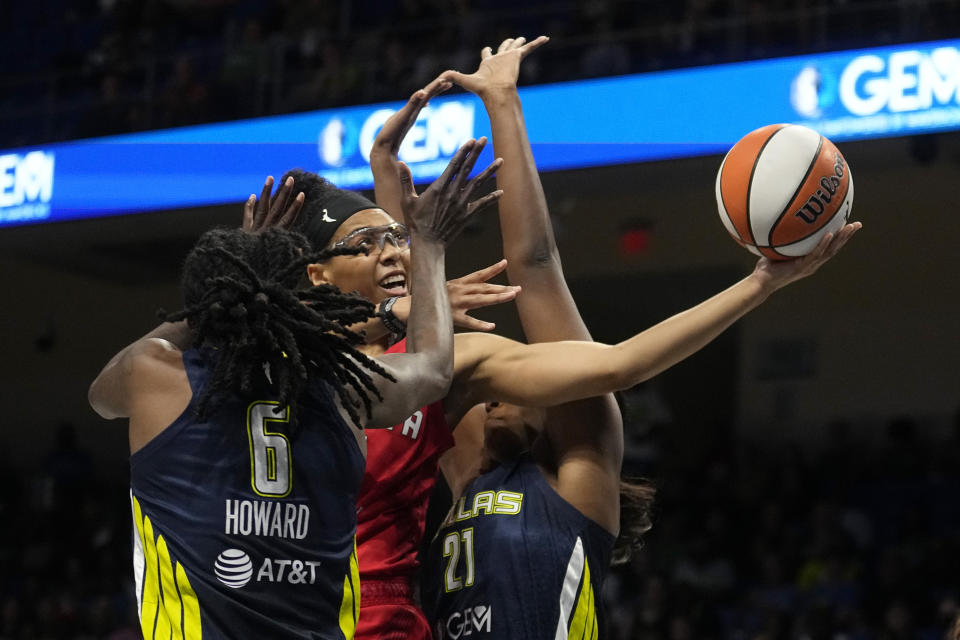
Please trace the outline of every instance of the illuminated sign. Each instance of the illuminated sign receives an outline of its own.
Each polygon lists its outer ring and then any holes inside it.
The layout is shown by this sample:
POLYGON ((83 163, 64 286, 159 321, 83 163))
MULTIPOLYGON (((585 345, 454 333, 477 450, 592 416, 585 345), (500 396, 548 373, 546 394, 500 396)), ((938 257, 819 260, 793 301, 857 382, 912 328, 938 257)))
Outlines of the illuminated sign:
POLYGON ((54 154, 41 151, 34 151, 21 155, 16 153, 0 155, 0 223, 29 222, 43 220, 50 216, 54 182, 54 154))
MULTIPOLYGON (((527 87, 520 90, 529 136, 539 169, 546 171, 723 153, 744 134, 766 124, 781 122, 804 124, 840 143, 850 140, 960 129, 960 39, 803 56, 527 87)), ((296 166, 317 172, 346 189, 372 188, 369 153, 378 130, 403 103, 396 102, 156 131, 0 152, 0 226, 237 202, 260 190, 263 178, 296 166)), ((471 94, 436 97, 421 113, 399 152, 419 183, 438 177, 457 148, 468 138, 491 134, 483 103, 471 94)), ((481 163, 493 157, 489 146, 481 163)))
POLYGON ((960 50, 956 44, 942 44, 923 47, 909 46, 858 55, 830 54, 818 62, 809 63, 795 76, 791 89, 791 102, 797 113, 805 119, 802 123, 835 140, 903 134, 960 127, 960 50))
MULTIPOLYGON (((398 157, 409 166, 416 180, 430 180, 439 175, 459 147, 476 134, 474 116, 478 103, 472 97, 437 100, 422 109, 418 119, 408 132, 399 150, 398 157)), ((363 113, 334 115, 321 127, 318 139, 318 151, 319 167, 312 167, 336 185, 349 185, 353 188, 368 188, 372 186, 372 175, 368 166, 370 154, 376 135, 389 117, 394 114, 400 105, 393 105, 363 113)))

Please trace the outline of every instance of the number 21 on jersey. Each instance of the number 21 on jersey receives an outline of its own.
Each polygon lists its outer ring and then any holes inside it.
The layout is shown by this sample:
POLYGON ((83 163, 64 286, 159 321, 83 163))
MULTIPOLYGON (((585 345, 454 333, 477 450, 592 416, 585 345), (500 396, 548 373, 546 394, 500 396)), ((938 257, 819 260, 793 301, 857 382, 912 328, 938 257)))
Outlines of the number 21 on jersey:
POLYGON ((444 578, 445 591, 449 593, 473 585, 475 576, 474 567, 474 530, 472 526, 461 531, 454 531, 446 534, 443 540, 442 549, 444 558, 448 558, 444 578), (459 562, 462 556, 464 562, 465 576, 459 577, 459 562))
POLYGON ((247 429, 251 456, 251 481, 254 492, 259 496, 276 498, 288 496, 292 488, 292 457, 289 440, 281 433, 269 430, 270 423, 289 423, 289 407, 284 407, 282 412, 273 413, 279 403, 272 401, 258 401, 250 404, 247 410, 247 429))

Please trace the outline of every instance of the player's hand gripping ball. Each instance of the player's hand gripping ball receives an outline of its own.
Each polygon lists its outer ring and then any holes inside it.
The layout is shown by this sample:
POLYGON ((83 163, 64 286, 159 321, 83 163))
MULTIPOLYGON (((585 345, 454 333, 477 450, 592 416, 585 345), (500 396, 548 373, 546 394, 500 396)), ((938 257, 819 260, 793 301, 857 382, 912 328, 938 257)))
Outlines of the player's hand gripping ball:
POLYGON ((849 165, 831 141, 811 129, 799 125, 775 124, 756 129, 739 140, 725 156, 717 175, 716 195, 720 217, 727 230, 736 241, 753 253, 774 260, 783 260, 803 256, 812 251, 825 234, 840 230, 849 218, 853 201, 854 187, 849 165))

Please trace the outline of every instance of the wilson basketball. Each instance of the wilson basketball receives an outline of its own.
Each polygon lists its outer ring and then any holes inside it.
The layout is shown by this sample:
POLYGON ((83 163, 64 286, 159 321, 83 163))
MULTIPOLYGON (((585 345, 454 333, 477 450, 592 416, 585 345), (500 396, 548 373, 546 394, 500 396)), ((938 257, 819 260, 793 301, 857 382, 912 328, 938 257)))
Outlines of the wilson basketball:
POLYGON ((726 229, 737 242, 755 254, 778 260, 800 257, 812 251, 825 234, 838 231, 847 221, 851 212, 854 190, 850 169, 842 155, 831 141, 807 127, 787 124, 775 124, 756 129, 739 140, 725 156, 717 175, 716 194, 720 217, 726 229))

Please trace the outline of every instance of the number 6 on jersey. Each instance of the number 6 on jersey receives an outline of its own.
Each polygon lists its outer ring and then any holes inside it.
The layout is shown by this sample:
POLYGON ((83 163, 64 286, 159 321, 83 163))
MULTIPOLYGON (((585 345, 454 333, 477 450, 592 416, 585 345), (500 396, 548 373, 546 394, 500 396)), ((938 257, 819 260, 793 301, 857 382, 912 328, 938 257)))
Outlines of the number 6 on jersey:
POLYGON ((289 412, 286 406, 280 414, 273 413, 279 403, 270 401, 259 401, 251 404, 247 411, 247 429, 249 438, 251 458, 252 486, 256 494, 265 497, 284 497, 289 494, 292 486, 292 458, 289 441, 282 433, 269 431, 267 427, 269 423, 289 423, 289 412))

